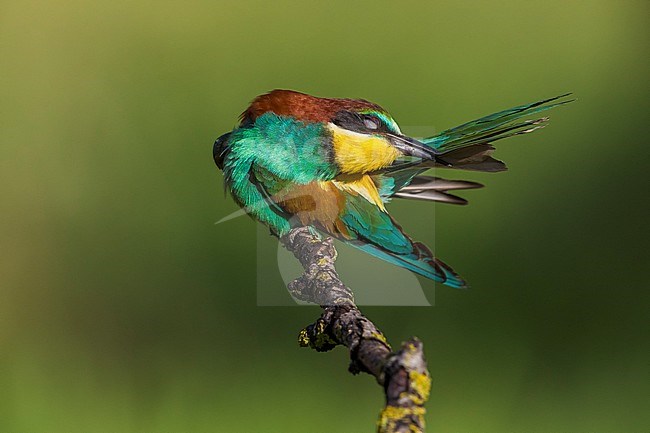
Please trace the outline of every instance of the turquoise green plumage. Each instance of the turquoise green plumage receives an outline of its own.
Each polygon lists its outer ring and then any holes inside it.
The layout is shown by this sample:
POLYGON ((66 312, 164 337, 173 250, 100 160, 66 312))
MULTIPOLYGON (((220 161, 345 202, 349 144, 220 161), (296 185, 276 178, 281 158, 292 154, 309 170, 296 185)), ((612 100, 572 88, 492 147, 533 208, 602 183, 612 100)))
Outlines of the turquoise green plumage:
POLYGON ((544 118, 529 120, 520 120, 522 117, 532 115, 573 101, 567 100, 550 104, 548 104, 570 94, 563 95, 529 104, 519 106, 490 115, 481 118, 444 131, 432 137, 423 139, 422 142, 443 153, 448 152, 482 142, 490 142, 520 134, 531 132, 542 127, 549 118, 544 118))
POLYGON ((481 187, 478 183, 446 180, 423 175, 425 171, 433 167, 487 171, 503 171, 506 165, 490 156, 494 149, 490 143, 500 139, 533 131, 543 126, 547 118, 527 120, 523 118, 568 102, 555 102, 563 96, 505 110, 442 132, 419 141, 402 134, 396 122, 382 107, 364 100, 320 98, 288 90, 276 90, 255 99, 242 115, 240 125, 231 132, 223 135, 215 142, 213 154, 216 164, 224 171, 225 184, 238 204, 253 217, 268 226, 275 235, 282 236, 293 227, 308 226, 391 263, 452 287, 461 288, 467 285, 450 267, 435 257, 426 246, 411 239, 387 212, 385 205, 394 197, 462 204, 467 202, 448 191, 481 187))

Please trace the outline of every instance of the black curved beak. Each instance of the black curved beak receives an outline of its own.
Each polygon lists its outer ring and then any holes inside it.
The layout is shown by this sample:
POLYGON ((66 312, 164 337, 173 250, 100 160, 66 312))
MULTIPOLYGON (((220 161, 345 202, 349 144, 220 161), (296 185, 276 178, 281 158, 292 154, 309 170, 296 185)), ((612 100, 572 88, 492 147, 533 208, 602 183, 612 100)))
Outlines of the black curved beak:
POLYGON ((388 137, 390 141, 399 151, 405 155, 420 158, 424 160, 437 160, 436 156, 440 154, 432 148, 424 144, 417 140, 410 137, 398 135, 388 134, 388 137))
POLYGON ((413 138, 405 136, 399 135, 388 134, 388 137, 392 144, 401 152, 405 155, 411 156, 425 160, 435 161, 437 163, 444 166, 452 167, 452 165, 440 157, 441 154, 434 149, 413 138))

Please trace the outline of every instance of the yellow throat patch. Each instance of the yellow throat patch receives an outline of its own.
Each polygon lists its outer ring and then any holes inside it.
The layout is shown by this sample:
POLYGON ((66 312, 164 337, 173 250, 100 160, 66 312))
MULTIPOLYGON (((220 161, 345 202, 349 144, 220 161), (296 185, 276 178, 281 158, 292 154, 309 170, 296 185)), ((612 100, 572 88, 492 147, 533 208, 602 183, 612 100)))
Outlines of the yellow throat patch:
POLYGON ((375 136, 358 133, 344 129, 330 123, 328 126, 332 134, 332 141, 334 150, 335 160, 342 172, 347 174, 368 173, 391 165, 400 154, 398 150, 383 138, 375 136))

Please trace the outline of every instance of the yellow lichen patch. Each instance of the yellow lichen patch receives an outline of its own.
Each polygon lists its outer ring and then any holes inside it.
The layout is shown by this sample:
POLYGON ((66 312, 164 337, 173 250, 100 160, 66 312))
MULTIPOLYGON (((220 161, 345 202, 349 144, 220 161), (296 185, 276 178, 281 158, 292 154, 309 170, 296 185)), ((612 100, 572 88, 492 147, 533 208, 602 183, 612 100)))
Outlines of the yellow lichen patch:
POLYGON ((328 346, 334 346, 338 344, 330 337, 326 331, 326 326, 325 322, 319 320, 316 324, 316 328, 314 334, 315 339, 310 339, 310 345, 315 348, 322 348, 328 346))
MULTIPOLYGON (((416 423, 424 429, 424 419, 425 409, 421 407, 408 408, 392 406, 386 406, 382 411, 377 424, 378 426, 378 433, 385 433, 395 431, 396 424, 406 418, 415 417, 419 423, 416 423)), ((411 423, 410 423, 410 430, 414 433, 420 433, 424 431, 411 423)))
POLYGON ((421 401, 414 401, 415 403, 420 405, 424 404, 427 400, 429 396, 431 388, 431 379, 428 374, 420 373, 416 371, 409 372, 410 386, 421 398, 421 401))
POLYGON ((410 353, 414 353, 418 350, 416 346, 411 342, 410 341, 406 347, 410 353))
POLYGON ((329 126, 332 136, 335 159, 342 172, 350 174, 371 172, 391 165, 399 155, 400 153, 388 140, 381 136, 369 134, 363 134, 347 130, 330 123, 329 126))
POLYGON ((313 338, 310 338, 308 331, 304 329, 300 331, 298 338, 299 345, 302 347, 311 347, 317 349, 317 350, 325 348, 327 350, 332 347, 337 345, 337 342, 332 339, 325 331, 325 324, 319 321, 316 326, 316 329, 314 333, 313 338))
POLYGON ((373 333, 371 334, 372 338, 373 338, 382 342, 390 349, 391 347, 387 340, 383 334, 379 332, 375 333, 373 333))
POLYGON ((331 280, 332 279, 330 275, 325 273, 318 275, 317 279, 322 282, 327 282, 331 280))
POLYGON ((319 333, 316 337, 316 341, 314 342, 313 346, 317 348, 322 348, 328 346, 336 346, 337 342, 332 339, 325 333, 319 333))
POLYGON ((306 329, 302 329, 299 334, 298 339, 298 340, 300 347, 308 347, 310 343, 310 340, 306 329))

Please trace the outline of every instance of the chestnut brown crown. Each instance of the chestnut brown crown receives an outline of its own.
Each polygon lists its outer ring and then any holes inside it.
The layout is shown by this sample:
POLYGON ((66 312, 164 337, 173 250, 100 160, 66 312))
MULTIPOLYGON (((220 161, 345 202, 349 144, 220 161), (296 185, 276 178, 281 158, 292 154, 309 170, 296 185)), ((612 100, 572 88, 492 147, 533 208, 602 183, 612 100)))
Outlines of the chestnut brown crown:
POLYGON ((307 94, 290 90, 278 89, 256 97, 240 117, 242 124, 254 122, 258 117, 267 112, 271 112, 283 116, 291 116, 299 120, 307 122, 329 122, 342 110, 356 111, 371 110, 381 112, 387 112, 381 106, 362 99, 334 98, 324 98, 312 96, 307 94))

